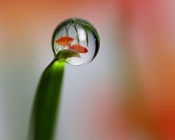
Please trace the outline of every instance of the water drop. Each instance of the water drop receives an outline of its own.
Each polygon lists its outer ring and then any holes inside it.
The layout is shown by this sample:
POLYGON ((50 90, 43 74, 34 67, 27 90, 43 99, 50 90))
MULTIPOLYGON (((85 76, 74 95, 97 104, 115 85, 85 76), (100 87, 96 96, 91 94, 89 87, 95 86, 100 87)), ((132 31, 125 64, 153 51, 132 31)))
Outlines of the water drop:
POLYGON ((82 65, 86 64, 90 62, 94 59, 98 52, 99 48, 99 37, 98 33, 93 25, 87 21, 83 19, 77 18, 70 18, 60 23, 56 28, 53 33, 52 40, 52 47, 54 54, 57 59, 65 60, 68 63, 74 65, 82 65))

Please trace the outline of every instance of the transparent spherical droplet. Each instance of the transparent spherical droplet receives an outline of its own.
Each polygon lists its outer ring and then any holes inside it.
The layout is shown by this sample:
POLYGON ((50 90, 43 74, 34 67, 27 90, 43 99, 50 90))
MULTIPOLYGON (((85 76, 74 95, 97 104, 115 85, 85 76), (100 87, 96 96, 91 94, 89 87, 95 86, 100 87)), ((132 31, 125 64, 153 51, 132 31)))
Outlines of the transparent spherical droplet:
POLYGON ((70 64, 75 65, 81 65, 86 64, 90 62, 94 59, 98 52, 99 48, 99 36, 94 26, 87 21, 79 18, 71 18, 62 22, 58 25, 54 31, 52 38, 52 47, 55 57, 61 60, 64 60, 70 64))

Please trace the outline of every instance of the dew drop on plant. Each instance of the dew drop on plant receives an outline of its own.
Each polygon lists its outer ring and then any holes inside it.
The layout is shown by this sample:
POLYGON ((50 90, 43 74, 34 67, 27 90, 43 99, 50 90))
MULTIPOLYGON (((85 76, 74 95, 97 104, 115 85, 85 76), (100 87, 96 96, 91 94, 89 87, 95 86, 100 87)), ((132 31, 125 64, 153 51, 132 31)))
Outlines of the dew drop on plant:
POLYGON ((99 48, 99 36, 94 26, 87 21, 79 18, 71 18, 62 22, 58 25, 54 31, 52 38, 52 47, 55 57, 60 60, 64 60, 68 63, 74 65, 81 65, 86 64, 90 62, 94 59, 98 52, 99 48))

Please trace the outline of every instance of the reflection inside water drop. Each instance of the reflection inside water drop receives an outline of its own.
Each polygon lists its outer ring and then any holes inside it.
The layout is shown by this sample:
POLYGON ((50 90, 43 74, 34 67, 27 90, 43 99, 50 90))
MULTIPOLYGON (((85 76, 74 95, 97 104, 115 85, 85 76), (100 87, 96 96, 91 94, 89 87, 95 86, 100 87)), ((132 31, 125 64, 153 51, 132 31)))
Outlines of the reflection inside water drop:
POLYGON ((86 64, 92 61, 95 57, 99 49, 99 36, 96 30, 93 25, 86 21, 78 18, 70 18, 72 19, 68 19, 60 23, 56 28, 53 34, 52 41, 52 49, 53 47, 54 55, 59 59, 63 59, 70 64, 75 65, 81 65, 86 64))

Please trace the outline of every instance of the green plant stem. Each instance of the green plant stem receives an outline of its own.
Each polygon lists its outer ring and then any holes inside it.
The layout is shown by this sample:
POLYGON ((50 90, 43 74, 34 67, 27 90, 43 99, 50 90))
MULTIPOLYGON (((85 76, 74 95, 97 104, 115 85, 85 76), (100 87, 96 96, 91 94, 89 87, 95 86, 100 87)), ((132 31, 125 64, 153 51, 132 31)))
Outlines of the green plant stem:
POLYGON ((32 137, 30 136, 31 137, 30 140, 53 140, 54 136, 55 124, 56 124, 57 112, 60 100, 61 94, 62 81, 64 72, 64 61, 62 61, 54 59, 50 64, 44 71, 41 77, 36 94, 33 109, 33 114, 32 125, 30 129, 34 132, 29 132, 32 137))

